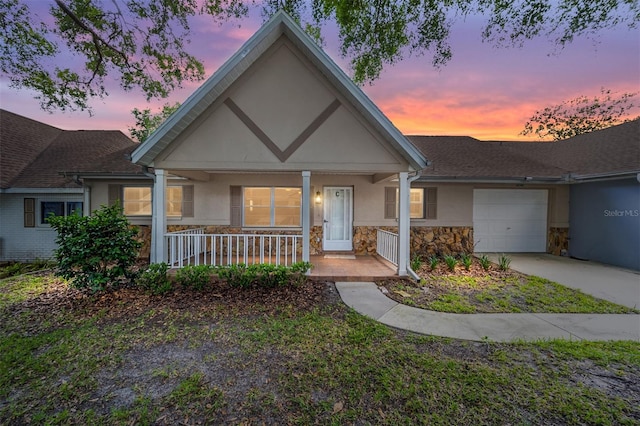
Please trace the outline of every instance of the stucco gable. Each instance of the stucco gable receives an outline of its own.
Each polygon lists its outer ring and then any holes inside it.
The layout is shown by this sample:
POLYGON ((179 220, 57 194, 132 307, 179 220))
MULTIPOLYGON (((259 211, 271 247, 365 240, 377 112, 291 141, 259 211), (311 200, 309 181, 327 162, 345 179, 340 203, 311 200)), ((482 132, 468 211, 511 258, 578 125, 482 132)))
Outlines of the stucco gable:
MULTIPOLYGON (((367 133, 375 136, 371 139, 372 149, 384 155, 383 163, 395 163, 394 170, 401 171, 419 170, 425 167, 426 161, 422 154, 416 149, 344 73, 299 27, 285 12, 278 12, 228 61, 209 79, 144 143, 132 155, 132 160, 138 164, 159 167, 177 167, 178 147, 182 145, 187 149, 186 140, 200 131, 204 115, 217 120, 229 110, 281 162, 288 168, 303 167, 308 161, 287 162, 297 150, 287 149, 298 140, 296 148, 303 146, 320 127, 313 121, 318 120, 325 124, 328 118, 343 106, 361 127, 362 134, 367 133), (277 68, 284 62, 293 67, 289 74, 278 74, 254 66, 271 55, 275 56, 273 62, 265 61, 266 65, 277 68), (268 108, 253 101, 261 95, 272 102, 268 108), (246 75, 255 73, 253 80, 246 75), (299 115, 306 120, 295 120, 299 115)), ((228 142, 216 140, 211 146, 220 154, 228 142)), ((186 168, 200 168, 205 166, 197 166, 198 158, 191 157, 197 162, 186 168)), ((245 130, 236 129, 236 138, 245 130)), ((355 165, 355 169, 365 169, 355 165)), ((217 135, 209 134, 210 139, 217 135)), ((229 170, 231 162, 226 163, 229 170)))

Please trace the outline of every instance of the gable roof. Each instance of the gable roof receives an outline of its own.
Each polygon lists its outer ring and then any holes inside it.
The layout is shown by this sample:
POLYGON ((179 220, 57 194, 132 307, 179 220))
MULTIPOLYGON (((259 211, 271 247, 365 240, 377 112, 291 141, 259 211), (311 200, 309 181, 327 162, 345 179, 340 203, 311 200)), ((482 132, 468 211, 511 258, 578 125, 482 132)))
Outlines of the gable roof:
POLYGON ((421 172, 424 180, 493 180, 563 182, 629 175, 640 173, 640 119, 623 124, 556 142, 514 142, 482 141, 469 137, 445 136, 412 136, 408 137, 415 146, 431 159, 431 164, 421 172))
POLYGON ((0 189, 17 188, 80 188, 79 184, 74 181, 73 176, 83 173, 103 173, 111 175, 143 175, 142 167, 132 164, 127 157, 137 145, 120 131, 87 130, 71 131, 59 129, 4 110, 0 110, 0 185, 0 189))
POLYGON ((279 11, 248 40, 244 45, 183 103, 181 107, 170 117, 143 143, 132 154, 132 161, 145 166, 151 165, 157 155, 161 152, 179 135, 185 130, 256 61, 282 36, 287 37, 300 51, 330 82, 362 116, 374 128, 392 145, 415 170, 422 170, 427 163, 425 158, 389 120, 377 107, 329 57, 285 12, 279 11))

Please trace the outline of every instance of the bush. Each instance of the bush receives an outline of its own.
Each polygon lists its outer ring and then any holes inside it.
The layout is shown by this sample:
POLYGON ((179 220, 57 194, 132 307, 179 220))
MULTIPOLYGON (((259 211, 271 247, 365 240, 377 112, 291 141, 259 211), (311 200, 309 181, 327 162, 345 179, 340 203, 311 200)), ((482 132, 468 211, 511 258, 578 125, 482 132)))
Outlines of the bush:
POLYGON ((187 265, 176 272, 176 281, 185 288, 191 287, 197 290, 201 290, 205 288, 207 284, 209 284, 211 280, 213 268, 208 265, 187 265))
POLYGON ((266 264, 255 264, 251 265, 239 264, 222 267, 218 267, 218 274, 221 279, 224 279, 233 287, 247 288, 254 284, 263 287, 274 287, 290 285, 301 285, 306 279, 306 272, 313 267, 309 262, 298 262, 289 266, 266 264))
POLYGON ((103 206, 91 216, 70 215, 65 217, 52 215, 47 218, 47 222, 57 231, 56 243, 60 246, 55 252, 55 256, 58 266, 56 273, 66 279, 72 280, 71 284, 77 288, 88 288, 94 291, 103 290, 106 285, 115 283, 123 279, 130 281, 134 276, 131 269, 136 259, 141 243, 136 240, 138 229, 130 227, 129 223, 118 205, 108 207, 103 206))
POLYGON ((148 268, 140 274, 136 281, 137 285, 145 290, 150 292, 153 294, 163 294, 171 290, 172 286, 171 282, 167 275, 168 268, 168 264, 164 263, 158 263, 156 264, 150 264, 148 268))

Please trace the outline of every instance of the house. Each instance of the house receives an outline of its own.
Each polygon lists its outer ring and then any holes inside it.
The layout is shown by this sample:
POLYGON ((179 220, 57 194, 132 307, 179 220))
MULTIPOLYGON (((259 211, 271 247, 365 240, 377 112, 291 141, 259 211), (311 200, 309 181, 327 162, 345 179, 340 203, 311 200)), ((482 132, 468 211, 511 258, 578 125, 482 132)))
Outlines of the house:
POLYGON ((413 187, 429 187, 438 194, 438 216, 432 221, 415 219, 412 224, 412 251, 421 251, 420 243, 435 246, 432 235, 438 234, 440 226, 458 227, 465 250, 470 251, 470 243, 463 236, 473 234, 473 252, 544 252, 569 255, 576 258, 592 260, 640 271, 640 119, 624 124, 557 142, 486 142, 467 137, 409 137, 413 144, 430 158, 432 164, 423 170, 413 187), (427 232, 428 238, 418 238, 427 232))
MULTIPOLYGON (((548 252, 595 260, 640 270, 640 184, 640 134, 637 121, 557 143, 485 142, 466 137, 404 136, 318 46, 284 13, 277 14, 212 76, 144 143, 137 145, 112 132, 66 132, 3 112, 2 117, 28 122, 6 141, 3 122, 2 147, 8 142, 33 138, 33 155, 2 151, 2 165, 21 157, 23 168, 13 173, 48 183, 51 192, 70 187, 86 214, 104 204, 120 201, 129 220, 148 234, 151 261, 179 266, 187 262, 225 263, 240 262, 290 262, 325 253, 379 254, 397 265, 399 275, 411 274, 408 262, 413 254, 456 254, 462 252, 548 252), (98 142, 109 135, 118 140, 110 150, 84 143, 84 153, 47 148, 58 138, 98 142)), ((41 217, 48 204, 3 175, 0 203, 2 222, 11 204, 11 225, 0 224, 0 236, 5 242, 1 260, 15 255, 16 245, 7 246, 9 229, 22 228, 22 239, 29 239, 26 216, 41 217)), ((46 224, 36 224, 42 235, 47 231, 46 224)))
POLYGON ((78 175, 82 173, 113 180, 128 178, 150 180, 142 172, 141 168, 124 159, 137 146, 120 131, 69 131, 56 128, 15 114, 5 110, 0 110, 0 261, 14 260, 23 261, 50 258, 56 246, 55 242, 56 234, 45 221, 48 214, 65 215, 78 211, 86 215, 91 211, 91 186, 80 181, 78 175))

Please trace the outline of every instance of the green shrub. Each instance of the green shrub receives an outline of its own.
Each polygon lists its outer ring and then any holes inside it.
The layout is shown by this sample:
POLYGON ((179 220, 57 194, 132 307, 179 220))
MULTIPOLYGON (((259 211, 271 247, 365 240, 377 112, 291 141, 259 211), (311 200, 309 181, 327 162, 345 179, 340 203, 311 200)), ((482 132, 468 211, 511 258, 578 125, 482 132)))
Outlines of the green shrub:
POLYGON ((503 255, 500 255, 498 263, 499 267, 500 270, 505 271, 509 268, 511 261, 510 257, 505 255, 506 254, 501 254, 503 255))
POLYGON ((220 278, 225 280, 233 287, 247 288, 254 284, 259 286, 268 287, 274 287, 290 285, 301 285, 306 279, 306 272, 313 267, 309 262, 298 262, 289 266, 266 264, 255 264, 251 265, 239 264, 222 267, 218 267, 218 274, 220 278))
POLYGON ((433 255, 434 256, 430 256, 428 260, 430 265, 430 269, 433 270, 436 268, 439 262, 439 260, 437 256, 433 255))
POLYGON ((469 271, 472 264, 472 258, 469 254, 465 253, 461 253, 460 256, 461 263, 462 263, 465 269, 465 270, 469 271))
POLYGON ((455 268, 456 264, 457 266, 457 261, 455 257, 451 255, 445 255, 444 258, 445 263, 447 266, 449 270, 449 271, 454 272, 455 268))
POLYGON ((167 275, 168 268, 168 264, 164 263, 158 263, 156 264, 150 264, 148 268, 139 275, 136 281, 137 285, 145 290, 150 292, 153 294, 163 294, 171 290, 172 286, 171 282, 167 275))
POLYGON ((489 258, 486 254, 484 254, 479 258, 479 262, 482 268, 486 271, 488 271, 490 267, 491 263, 491 262, 489 258))
POLYGON ((91 216, 70 215, 66 216, 48 216, 47 221, 57 232, 56 242, 59 248, 54 252, 58 267, 56 273, 66 279, 72 280, 71 284, 77 288, 88 288, 94 291, 103 290, 107 284, 115 284, 124 279, 130 281, 134 276, 131 269, 136 259, 141 243, 136 240, 138 230, 131 227, 118 205, 108 207, 103 206, 91 216))
POLYGON ((213 271, 212 267, 208 265, 187 265, 177 271, 176 276, 176 281, 185 288, 191 287, 197 290, 202 290, 210 283, 213 271))
POLYGON ((422 260, 419 255, 414 255, 414 257, 412 258, 410 266, 413 271, 418 271, 422 266, 422 260))

